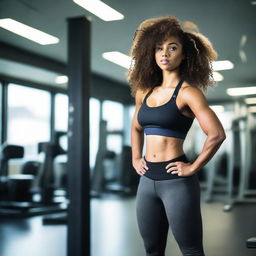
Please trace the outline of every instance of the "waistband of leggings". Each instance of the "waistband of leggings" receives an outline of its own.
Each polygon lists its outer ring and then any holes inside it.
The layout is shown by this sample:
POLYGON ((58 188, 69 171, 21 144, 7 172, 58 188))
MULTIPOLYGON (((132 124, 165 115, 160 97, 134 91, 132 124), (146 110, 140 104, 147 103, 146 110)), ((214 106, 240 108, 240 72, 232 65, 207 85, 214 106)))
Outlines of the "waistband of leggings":
POLYGON ((182 155, 177 157, 176 157, 170 160, 158 162, 155 162, 147 161, 144 155, 144 159, 146 162, 148 169, 144 175, 145 176, 153 180, 162 180, 177 179, 184 178, 183 176, 179 176, 176 174, 167 173, 166 166, 168 164, 172 162, 180 161, 185 163, 189 162, 185 154, 182 155))
POLYGON ((189 161, 186 155, 184 154, 182 155, 181 155, 172 159, 164 161, 160 161, 156 162, 148 161, 145 157, 145 156, 143 157, 146 162, 147 163, 151 165, 152 163, 152 165, 167 164, 173 162, 179 161, 186 162, 186 163, 189 162, 189 161))

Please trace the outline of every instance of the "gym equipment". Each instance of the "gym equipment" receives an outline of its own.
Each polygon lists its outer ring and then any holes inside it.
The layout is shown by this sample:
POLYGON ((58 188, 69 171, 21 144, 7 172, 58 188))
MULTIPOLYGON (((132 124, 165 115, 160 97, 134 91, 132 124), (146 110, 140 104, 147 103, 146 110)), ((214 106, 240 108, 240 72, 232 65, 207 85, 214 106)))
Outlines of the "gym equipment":
POLYGON ((129 146, 123 146, 122 151, 121 158, 122 156, 121 166, 121 170, 120 183, 124 185, 123 186, 127 188, 128 190, 127 192, 132 195, 135 195, 137 191, 137 189, 139 182, 140 176, 137 174, 132 165, 132 154, 131 147, 129 146))
POLYGON ((230 211, 233 206, 238 203, 256 203, 256 190, 251 187, 253 187, 252 180, 253 180, 252 175, 255 175, 255 169, 253 169, 255 165, 255 160, 252 155, 255 150, 255 146, 252 142, 256 140, 256 130, 252 122, 250 115, 238 117, 232 120, 231 127, 224 130, 226 131, 227 138, 222 146, 225 150, 223 153, 218 151, 211 161, 205 166, 207 175, 205 199, 206 202, 211 202, 213 198, 225 203, 223 211, 230 211), (219 175, 224 173, 224 175, 219 175))
MULTIPOLYGON (((3 143, 0 149, 0 200, 2 201, 9 200, 8 191, 8 183, 10 179, 9 177, 8 179, 8 161, 11 159, 23 158, 24 152, 24 148, 20 146, 14 145, 8 145, 7 143, 3 143)), ((27 178, 23 176, 23 181, 26 182, 30 181, 30 176, 28 180, 27 178)))
POLYGON ((0 175, 1 179, 0 186, 1 195, 0 202, 0 216, 16 216, 25 217, 63 211, 67 210, 67 205, 65 201, 61 202, 56 201, 54 182, 53 161, 56 156, 60 154, 64 154, 66 152, 59 146, 59 138, 66 133, 60 132, 55 132, 53 142, 39 143, 39 152, 44 152, 44 161, 40 164, 35 161, 30 161, 24 164, 22 168, 23 173, 16 175, 9 175, 8 170, 8 160, 15 158, 22 158, 24 154, 24 148, 16 145, 9 145, 5 142, 1 147, 0 154, 1 162, 0 175))
POLYGON ((107 147, 106 143, 107 131, 107 123, 104 119, 100 121, 99 130, 99 140, 98 151, 96 157, 96 159, 92 175, 91 188, 91 196, 95 197, 99 197, 101 192, 102 192, 104 175, 103 174, 104 167, 103 165, 103 161, 106 155, 107 147))
POLYGON ((136 193, 136 189, 139 181, 139 175, 135 171, 132 166, 131 147, 127 146, 123 146, 121 154, 117 156, 115 153, 107 150, 106 142, 107 136, 109 133, 113 134, 113 132, 107 132, 107 123, 105 120, 101 120, 100 122, 99 143, 99 147, 96 158, 95 166, 93 171, 92 176, 91 196, 95 197, 99 197, 102 193, 107 192, 118 193, 121 195, 132 195, 136 193), (111 161, 113 166, 109 167, 115 170, 115 176, 114 180, 108 181, 106 177, 107 166, 106 161, 111 161))
POLYGON ((252 141, 254 141, 256 132, 255 127, 251 127, 248 116, 237 118, 233 121, 232 125, 231 144, 233 149, 230 153, 228 160, 228 198, 227 203, 224 207, 224 211, 230 211, 235 204, 240 203, 256 203, 256 190, 251 188, 249 181, 253 171, 254 164, 253 162, 254 160, 252 155, 254 151, 252 141), (239 177, 238 192, 236 198, 233 198, 234 186, 234 179, 235 161, 238 155, 236 150, 239 149, 240 160, 239 177))
POLYGON ((213 201, 216 196, 217 193, 227 193, 227 182, 221 177, 217 174, 222 167, 221 163, 224 155, 217 152, 211 160, 205 167, 206 178, 205 187, 205 194, 204 201, 208 203, 213 201))
POLYGON ((22 146, 14 145, 8 145, 7 143, 3 143, 1 147, 0 164, 0 176, 3 177, 7 176, 8 174, 8 160, 11 159, 19 158, 23 158, 24 154, 24 149, 22 146))
POLYGON ((44 152, 45 157, 40 169, 37 182, 40 189, 41 199, 45 204, 49 204, 54 203, 54 191, 56 190, 55 186, 53 166, 54 166, 54 160, 57 156, 62 154, 66 154, 66 151, 61 148, 59 141, 61 136, 66 135, 66 133, 64 132, 55 132, 52 142, 43 143, 39 143, 39 153, 44 152))
POLYGON ((247 248, 254 248, 255 250, 256 246, 256 237, 252 237, 252 238, 247 239, 246 244, 247 248))

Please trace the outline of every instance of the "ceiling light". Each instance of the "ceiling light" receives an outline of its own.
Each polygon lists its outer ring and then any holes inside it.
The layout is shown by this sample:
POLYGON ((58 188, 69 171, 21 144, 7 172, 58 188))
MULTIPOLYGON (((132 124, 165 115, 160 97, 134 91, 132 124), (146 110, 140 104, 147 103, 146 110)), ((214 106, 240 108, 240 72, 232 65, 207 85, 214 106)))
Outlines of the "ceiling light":
POLYGON ((256 98, 246 98, 245 100, 246 104, 256 104, 256 98))
POLYGON ((225 78, 218 72, 213 72, 213 77, 214 81, 219 82, 217 81, 221 81, 225 78))
POLYGON ((55 82, 58 84, 63 84, 68 82, 68 77, 66 76, 58 76, 57 78, 56 76, 55 82))
POLYGON ((256 88, 255 86, 253 87, 247 87, 231 88, 227 89, 227 94, 231 96, 236 96, 251 95, 256 94, 256 88))
POLYGON ((128 56, 122 53, 117 51, 112 51, 114 52, 106 52, 102 54, 102 57, 109 61, 110 61, 127 69, 129 69, 131 64, 131 57, 128 56))
POLYGON ((215 112, 219 112, 217 113, 224 112, 224 106, 220 105, 211 105, 210 108, 215 112))
POLYGON ((252 106, 254 107, 250 107, 248 108, 249 112, 254 113, 256 113, 256 106, 252 106))
POLYGON ((242 62, 245 63, 247 62, 247 56, 244 50, 240 49, 242 50, 239 50, 239 55, 242 62))
POLYGON ((83 8, 87 10, 100 18, 105 21, 109 21, 118 20, 124 19, 124 15, 112 8, 103 2, 99 0, 73 0, 74 2, 83 8))
POLYGON ((253 5, 256 5, 256 1, 251 1, 252 6, 253 5))
POLYGON ((244 47, 247 41, 247 35, 243 34, 241 37, 240 42, 240 47, 244 47))
POLYGON ((234 64, 231 62, 227 60, 222 60, 224 61, 216 61, 212 63, 213 67, 214 72, 215 71, 226 70, 233 69, 234 68, 234 64))
POLYGON ((42 45, 55 44, 59 42, 59 39, 46 33, 26 25, 15 20, 8 18, 4 18, 6 19, 0 19, 0 27, 10 31, 19 35, 33 41, 42 45))

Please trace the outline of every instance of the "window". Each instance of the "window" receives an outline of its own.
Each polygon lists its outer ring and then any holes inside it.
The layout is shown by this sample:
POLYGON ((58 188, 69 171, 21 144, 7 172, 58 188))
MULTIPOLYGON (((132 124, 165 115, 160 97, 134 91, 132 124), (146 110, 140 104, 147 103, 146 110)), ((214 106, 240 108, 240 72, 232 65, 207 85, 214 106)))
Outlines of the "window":
POLYGON ((96 98, 91 98, 90 101, 90 144, 90 167, 93 168, 95 164, 96 155, 98 150, 99 136, 99 128, 100 108, 100 104, 99 100, 95 99, 96 98))
MULTIPOLYGON (((64 94, 60 93, 57 93, 55 96, 55 113, 54 126, 55 124, 54 130, 57 131, 67 132, 68 128, 68 96, 64 94)), ((63 149, 66 150, 68 149, 68 140, 67 135, 65 136, 61 136, 60 140, 60 144, 63 149)))
POLYGON ((60 131, 67 131, 68 129, 68 96, 64 94, 59 93, 55 95, 55 130, 60 131))
MULTIPOLYGON (((123 129, 123 106, 121 103, 110 101, 104 101, 103 104, 103 119, 107 121, 107 131, 122 131, 123 129)), ((118 134, 112 134, 107 136, 107 149, 113 151, 118 154, 121 153, 122 149, 123 140, 123 136, 118 134)))
POLYGON ((103 104, 103 119, 107 121, 107 130, 109 131, 118 130, 122 130, 123 128, 123 106, 121 103, 110 101, 104 101, 103 104))
POLYGON ((125 145, 127 145, 131 146, 131 126, 135 111, 135 105, 129 105, 131 106, 127 106, 126 117, 125 116, 126 122, 125 128, 126 133, 125 140, 125 145))
POLYGON ((25 150, 25 159, 36 159, 38 155, 38 143, 48 141, 50 140, 50 103, 51 105, 50 93, 42 90, 31 88, 13 84, 8 84, 8 92, 7 135, 7 139, 8 143, 24 146, 25 150))

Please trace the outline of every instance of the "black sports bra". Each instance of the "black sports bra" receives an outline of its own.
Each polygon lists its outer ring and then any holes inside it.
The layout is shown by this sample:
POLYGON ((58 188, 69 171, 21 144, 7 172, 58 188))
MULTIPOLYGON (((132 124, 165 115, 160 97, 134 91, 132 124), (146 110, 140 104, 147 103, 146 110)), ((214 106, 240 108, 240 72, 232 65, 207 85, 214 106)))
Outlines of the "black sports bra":
POLYGON ((174 92, 172 96, 168 102, 162 105, 154 107, 149 107, 146 102, 149 96, 152 92, 154 88, 149 91, 145 97, 141 106, 138 112, 138 122, 143 128, 146 135, 159 135, 178 138, 185 139, 186 136, 192 124, 194 119, 186 116, 182 114, 176 104, 176 99, 179 91, 184 80, 180 80, 180 81, 176 87, 174 92))

